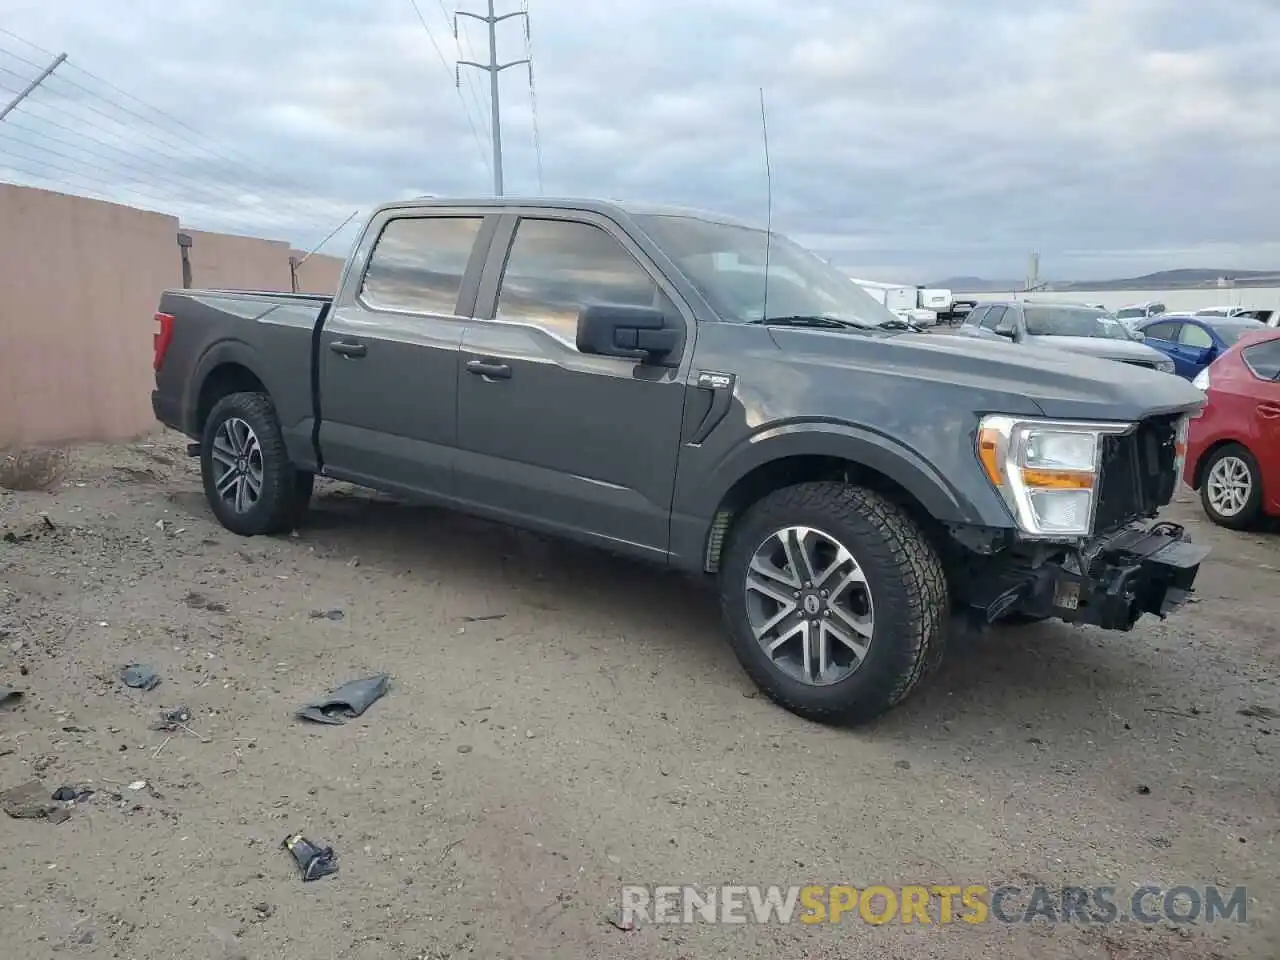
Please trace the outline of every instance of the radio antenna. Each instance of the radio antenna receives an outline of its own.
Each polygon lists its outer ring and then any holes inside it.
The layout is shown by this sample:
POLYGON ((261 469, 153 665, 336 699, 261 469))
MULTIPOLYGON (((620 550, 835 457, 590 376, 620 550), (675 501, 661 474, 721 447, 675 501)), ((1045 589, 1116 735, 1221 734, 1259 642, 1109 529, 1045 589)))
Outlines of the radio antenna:
POLYGON ((759 92, 763 146, 766 180, 766 241, 764 263, 763 298, 761 322, 766 322, 769 317, 767 313, 769 272, 772 232, 772 188, 771 167, 769 151, 767 120, 764 88, 760 87, 759 92))

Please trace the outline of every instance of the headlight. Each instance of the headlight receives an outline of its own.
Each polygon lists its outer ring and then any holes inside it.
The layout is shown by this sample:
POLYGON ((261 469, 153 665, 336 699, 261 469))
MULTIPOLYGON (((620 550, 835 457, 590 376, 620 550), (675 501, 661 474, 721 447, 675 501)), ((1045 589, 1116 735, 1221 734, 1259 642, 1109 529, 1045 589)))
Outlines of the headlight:
POLYGON ((1019 419, 1001 415, 983 417, 977 436, 977 454, 986 474, 1010 508, 1020 528, 1032 538, 1051 539, 1082 537, 1091 534, 1099 478, 1102 440, 1105 436, 1123 434, 1133 425, 1019 419))
POLYGON ((1174 373, 1175 369, 1174 362, 1169 358, 1158 363, 1156 369, 1161 372, 1170 373, 1174 373))

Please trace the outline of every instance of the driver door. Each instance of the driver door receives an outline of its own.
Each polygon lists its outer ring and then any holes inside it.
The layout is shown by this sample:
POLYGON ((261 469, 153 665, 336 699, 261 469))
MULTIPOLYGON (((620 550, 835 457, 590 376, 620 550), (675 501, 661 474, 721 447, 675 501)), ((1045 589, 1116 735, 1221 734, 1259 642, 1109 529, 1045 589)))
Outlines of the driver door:
POLYGON ((507 215, 499 228, 481 284, 475 314, 462 339, 458 380, 457 494, 479 512, 627 552, 664 560, 668 551, 671 506, 689 366, 694 344, 694 317, 635 244, 610 220, 587 212, 547 210, 532 216, 507 215), (577 314, 589 302, 658 307, 666 313, 669 325, 683 332, 681 346, 658 363, 580 353, 576 346, 577 314))

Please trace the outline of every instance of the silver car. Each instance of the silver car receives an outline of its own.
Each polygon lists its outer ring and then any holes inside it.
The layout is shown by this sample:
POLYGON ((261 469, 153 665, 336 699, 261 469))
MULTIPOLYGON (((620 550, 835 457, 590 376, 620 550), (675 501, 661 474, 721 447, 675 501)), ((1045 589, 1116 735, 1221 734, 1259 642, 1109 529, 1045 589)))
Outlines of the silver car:
POLYGON ((982 304, 970 313, 958 333, 972 337, 1010 340, 1016 343, 1055 348, 1086 355, 1114 360, 1172 374, 1175 365, 1168 356, 1142 343, 1142 335, 1132 331, 1110 312, 1079 304, 1012 301, 982 304))

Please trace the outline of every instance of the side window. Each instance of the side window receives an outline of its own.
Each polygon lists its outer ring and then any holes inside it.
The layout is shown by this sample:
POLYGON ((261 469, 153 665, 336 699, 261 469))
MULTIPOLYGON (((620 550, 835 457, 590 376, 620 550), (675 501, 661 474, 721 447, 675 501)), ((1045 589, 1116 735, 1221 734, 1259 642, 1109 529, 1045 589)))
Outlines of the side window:
POLYGON ((1145 327, 1143 332, 1148 339, 1156 339, 1169 342, 1176 342, 1178 337, 1179 324, 1168 322, 1160 322, 1145 327))
POLYGON ((561 220, 521 219, 508 258, 497 303, 498 321, 533 323, 569 345, 575 346, 579 311, 592 302, 637 306, 665 306, 668 302, 650 276, 621 244, 603 229, 590 224, 561 220))
POLYGON ((1001 306, 989 308, 987 315, 982 319, 982 328, 990 330, 995 330, 997 326, 1004 318, 1008 308, 1001 306))
POLYGON ((1197 324, 1187 323, 1182 326, 1179 338, 1179 343, 1192 348, 1207 348, 1213 346, 1213 340, 1209 333, 1197 324))
POLYGON ((375 244, 360 290, 360 298, 372 308, 451 316, 455 315, 462 279, 482 223, 481 217, 403 217, 388 221, 375 244))
POLYGON ((980 306, 970 311, 965 317, 964 324, 970 326, 980 326, 985 315, 989 308, 980 306))
POLYGON ((1253 374, 1260 379, 1273 381, 1280 377, 1280 340, 1272 340, 1248 347, 1242 351, 1242 357, 1245 363, 1253 374))

